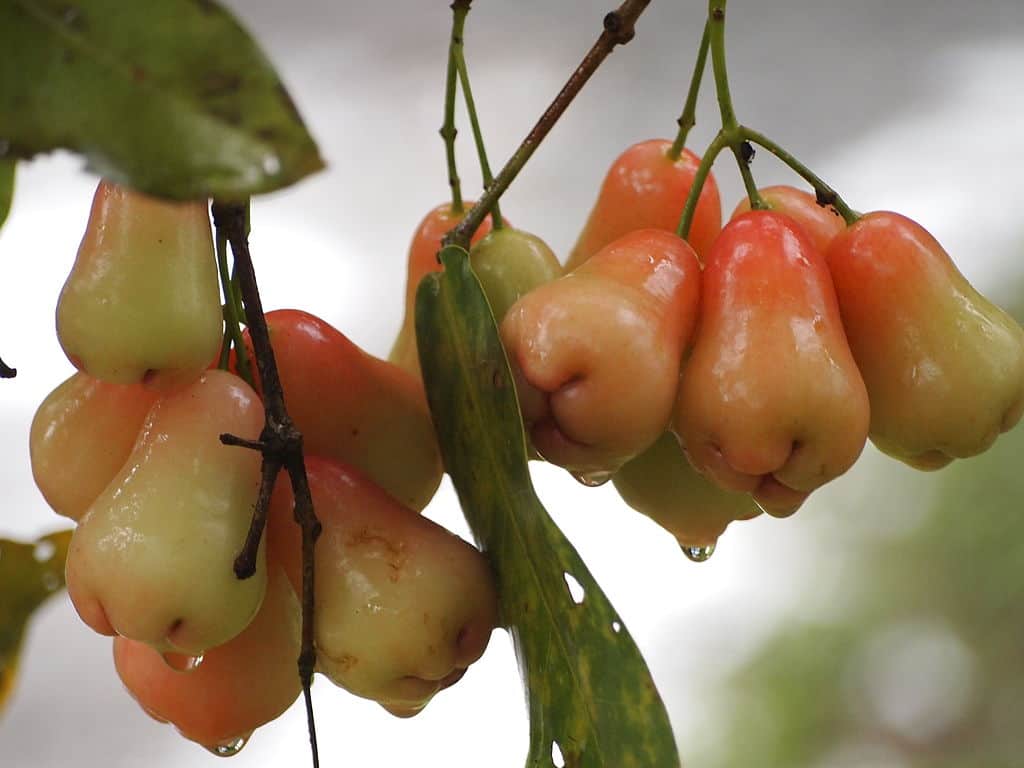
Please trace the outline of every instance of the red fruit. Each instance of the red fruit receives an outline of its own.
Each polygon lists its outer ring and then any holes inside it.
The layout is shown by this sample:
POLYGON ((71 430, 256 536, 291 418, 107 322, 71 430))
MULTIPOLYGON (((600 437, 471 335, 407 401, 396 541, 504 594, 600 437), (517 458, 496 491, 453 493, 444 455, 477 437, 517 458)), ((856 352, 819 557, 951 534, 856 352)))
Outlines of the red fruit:
MULTIPOLYGON (((368 354, 328 323, 302 310, 284 309, 265 314, 289 414, 302 435, 308 453, 329 457, 355 466, 405 505, 420 511, 432 499, 444 471, 421 381, 399 367, 368 354)), ((247 332, 243 338, 252 356, 251 342, 247 332)))
POLYGON ((773 514, 791 514, 815 488, 846 471, 858 458, 866 439, 869 416, 867 394, 844 335, 835 294, 825 261, 798 225, 781 214, 759 211, 742 215, 726 225, 711 251, 703 276, 701 316, 692 355, 684 367, 677 406, 676 430, 693 465, 725 488, 750 492, 765 510, 773 514))
MULTIPOLYGON (((774 212, 788 216, 797 222, 819 252, 825 254, 834 238, 846 228, 844 220, 832 206, 819 206, 814 195, 805 191, 791 186, 779 185, 758 190, 762 198, 774 212)), ((744 197, 733 211, 732 220, 751 210, 749 198, 744 197)))
MULTIPOLYGON (((650 228, 676 232, 700 159, 689 150, 684 150, 674 162, 667 154, 673 142, 661 139, 652 139, 630 146, 615 160, 605 177, 595 205, 566 265, 566 272, 573 270, 607 245, 634 230, 650 228)), ((719 194, 713 175, 709 174, 700 193, 688 240, 700 259, 704 258, 721 228, 721 206, 719 194)))
POLYGON ((936 469, 956 458, 971 456, 986 450, 999 434, 1017 423, 1024 408, 1024 332, 1012 318, 975 290, 957 269, 941 245, 920 225, 897 213, 879 212, 866 214, 837 238, 827 255, 851 349, 864 378, 871 401, 871 438, 880 449, 920 469, 936 469))

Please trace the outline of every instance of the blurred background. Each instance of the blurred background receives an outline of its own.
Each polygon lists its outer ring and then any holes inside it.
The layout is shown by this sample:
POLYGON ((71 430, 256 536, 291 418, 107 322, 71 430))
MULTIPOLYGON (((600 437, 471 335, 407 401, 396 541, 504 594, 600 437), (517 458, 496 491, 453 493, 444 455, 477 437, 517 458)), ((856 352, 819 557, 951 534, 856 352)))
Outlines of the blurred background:
MULTIPOLYGON (((554 518, 577 546, 644 651, 670 713, 685 764, 694 768, 994 768, 1024 765, 1024 429, 1018 428, 983 456, 925 475, 881 457, 870 445, 853 471, 815 494, 794 518, 734 524, 706 564, 689 563, 668 534, 624 506, 611 486, 586 490, 561 471, 535 466, 537 488, 554 518)), ((728 36, 731 82, 739 118, 782 143, 837 188, 857 210, 898 209, 931 229, 974 285, 1021 317, 1024 310, 1024 223, 1018 209, 1024 130, 1024 5, 1018 0, 954 3, 907 0, 832 2, 732 0, 728 36)), ((448 3, 228 0, 283 74, 328 163, 327 172, 253 204, 253 250, 266 308, 301 307, 324 317, 372 353, 385 357, 401 321, 407 243, 421 216, 448 196, 440 128, 449 19, 448 3)), ((27 450, 29 422, 39 401, 71 372, 53 333, 53 310, 82 233, 95 183, 74 158, 58 154, 21 166, 11 219, 0 233, 0 353, 20 374, 0 386, 0 536, 28 539, 63 526, 32 485, 27 450)), ((609 162, 630 143, 675 132, 703 22, 705 4, 654 1, 638 25, 637 38, 606 62, 502 201, 509 218, 566 255, 588 212, 609 162)), ((122 689, 111 664, 110 642, 84 627, 63 595, 49 603, 32 624, 14 702, 0 717, 0 763, 18 768, 212 765, 218 759, 147 718, 122 689)), ((324 766, 522 766, 528 741, 525 709, 510 639, 499 631, 481 663, 409 722, 321 682, 314 689, 324 766)), ((596 37, 610 2, 476 1, 467 26, 466 53, 493 165, 509 156, 596 37)), ((235 766, 303 765, 309 759, 303 712, 298 708, 256 733, 235 766)), ((717 113, 708 79, 689 146, 700 154, 717 128, 717 113)), ((427 514, 468 538, 452 489, 446 483, 427 514)), ((460 115, 460 170, 468 196, 480 191, 468 124, 460 115)), ((741 195, 739 177, 724 154, 715 168, 727 216, 741 195)), ((759 185, 796 180, 762 152, 752 165, 759 185)))

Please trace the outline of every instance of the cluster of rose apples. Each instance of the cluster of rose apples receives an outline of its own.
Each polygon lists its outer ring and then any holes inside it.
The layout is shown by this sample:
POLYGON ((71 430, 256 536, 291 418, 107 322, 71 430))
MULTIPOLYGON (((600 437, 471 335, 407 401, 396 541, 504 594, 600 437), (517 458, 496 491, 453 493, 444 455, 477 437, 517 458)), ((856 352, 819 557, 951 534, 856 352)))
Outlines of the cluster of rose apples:
MULTIPOLYGON (((723 228, 718 190, 711 175, 700 191, 687 243, 675 233, 700 160, 687 150, 673 157, 670 141, 651 140, 630 147, 613 164, 563 274, 553 254, 533 237, 509 228, 490 232, 470 250, 471 261, 491 302, 516 379, 524 421, 535 452, 590 485, 612 480, 626 502, 673 532, 691 559, 707 559, 728 523, 766 512, 780 517, 793 513, 815 489, 845 472, 855 463, 869 437, 880 450, 919 469, 938 469, 954 459, 979 454, 1019 420, 1024 409, 1024 334, 1016 322, 969 285, 937 241, 917 223, 895 213, 874 211, 849 223, 808 193, 788 186, 760 190, 768 209, 752 210, 744 200, 723 228)), ((410 292, 423 272, 436 267, 437 236, 459 219, 443 207, 425 221, 410 257, 410 292)), ((414 371, 409 317, 391 358, 414 371)))
MULTIPOLYGON (((248 337, 221 371, 224 323, 209 216, 204 203, 169 204, 102 181, 96 193, 85 236, 58 303, 57 321, 59 341, 78 372, 52 392, 38 409, 30 434, 34 478, 53 510, 77 522, 66 564, 68 592, 83 621, 99 633, 113 636, 114 663, 125 686, 148 713, 220 755, 236 754, 254 729, 283 713, 299 694, 301 532, 294 522, 291 487, 284 473, 277 482, 254 576, 236 579, 232 565, 245 540, 261 483, 260 454, 220 443, 221 433, 257 441, 265 422, 259 380, 253 388, 237 374, 239 352, 253 357, 248 337)), ((418 513, 435 493, 443 471, 422 385, 413 375, 365 353, 325 322, 305 312, 281 309, 266 316, 290 415, 304 436, 308 479, 322 531, 315 550, 317 671, 354 694, 378 701, 396 716, 412 716, 482 654, 497 620, 497 596, 489 564, 476 549, 418 513)))

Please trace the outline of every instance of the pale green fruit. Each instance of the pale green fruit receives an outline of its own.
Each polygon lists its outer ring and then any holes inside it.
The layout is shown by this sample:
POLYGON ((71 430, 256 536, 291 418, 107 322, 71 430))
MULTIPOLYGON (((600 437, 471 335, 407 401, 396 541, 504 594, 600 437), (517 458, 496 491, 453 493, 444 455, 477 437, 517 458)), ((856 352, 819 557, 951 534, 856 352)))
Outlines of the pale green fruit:
POLYGON ((122 384, 146 382, 158 387, 180 386, 196 378, 216 358, 222 335, 222 312, 210 223, 204 202, 174 203, 151 198, 103 180, 97 188, 86 232, 57 306, 57 330, 60 343, 72 364, 96 378, 122 384))
POLYGON ((83 515, 72 539, 67 560, 67 584, 72 601, 85 622, 102 634, 119 634, 151 645, 157 649, 196 656, 239 635, 258 610, 265 591, 266 571, 262 550, 254 577, 241 581, 235 577, 232 564, 245 539, 260 484, 260 455, 252 450, 222 445, 218 435, 226 433, 257 440, 263 426, 263 407, 250 386, 230 373, 214 370, 206 373, 192 385, 156 402, 143 424, 139 438, 121 471, 83 515))
POLYGON ((473 270, 480 282, 497 322, 501 321, 510 307, 523 296, 542 284, 548 283, 562 275, 561 265, 554 253, 540 238, 527 232, 507 227, 490 231, 470 249, 470 261, 473 270))

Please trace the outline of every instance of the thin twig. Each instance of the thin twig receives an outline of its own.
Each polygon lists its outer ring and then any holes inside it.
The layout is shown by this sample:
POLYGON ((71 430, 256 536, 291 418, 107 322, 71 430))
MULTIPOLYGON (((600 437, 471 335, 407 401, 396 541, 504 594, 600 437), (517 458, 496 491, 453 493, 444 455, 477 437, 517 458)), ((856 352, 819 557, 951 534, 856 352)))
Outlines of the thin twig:
POLYGON ((557 121, 600 65, 616 46, 626 44, 634 37, 636 21, 649 4, 651 0, 626 0, 618 8, 605 16, 601 35, 551 104, 495 179, 493 184, 457 226, 447 233, 443 241, 445 245, 456 244, 468 250, 471 237, 493 206, 512 182, 557 121))
POLYGON ((297 666, 307 705, 307 718, 314 768, 320 768, 310 691, 316 656, 314 637, 314 547, 322 529, 315 515, 303 458, 301 435, 288 415, 248 246, 246 205, 214 202, 212 210, 215 227, 226 235, 231 246, 245 310, 246 322, 253 345, 262 390, 266 421, 258 442, 227 435, 220 436, 223 443, 261 451, 263 458, 260 492, 246 542, 235 563, 236 576, 246 578, 254 572, 272 490, 278 472, 282 469, 288 472, 295 500, 294 515, 302 530, 302 641, 297 666))

